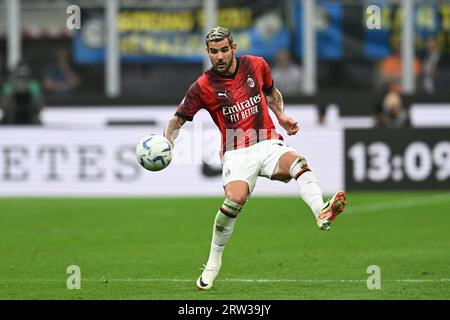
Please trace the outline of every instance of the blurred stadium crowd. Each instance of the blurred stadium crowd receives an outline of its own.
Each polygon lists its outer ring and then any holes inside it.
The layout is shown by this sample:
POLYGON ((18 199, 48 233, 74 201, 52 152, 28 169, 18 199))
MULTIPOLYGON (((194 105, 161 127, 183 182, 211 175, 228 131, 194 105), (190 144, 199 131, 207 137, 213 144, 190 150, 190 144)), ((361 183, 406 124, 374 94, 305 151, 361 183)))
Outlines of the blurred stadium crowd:
MULTIPOLYGON (((7 67, 7 1, 2 1, 0 9, 0 79, 4 115, 11 104, 13 88, 22 88, 30 94, 17 97, 22 103, 35 103, 37 112, 47 106, 112 104, 175 105, 181 100, 187 88, 203 70, 202 57, 204 52, 202 0, 159 0, 149 1, 121 0, 117 21, 121 59, 120 72, 120 95, 115 100, 105 98, 105 85, 105 1, 21 0, 20 29, 22 46, 20 63, 12 69, 7 67), (66 23, 68 16, 66 8, 75 3, 81 7, 81 30, 68 30, 66 23)), ((380 125, 403 125, 409 123, 403 109, 401 41, 402 23, 402 9, 399 1, 320 1, 316 3, 315 25, 317 32, 317 92, 313 97, 321 108, 321 101, 337 95, 359 95, 365 98, 364 106, 357 102, 340 105, 342 113, 376 113, 376 122, 380 125), (367 4, 380 4, 382 30, 368 30, 365 24, 367 4)), ((218 24, 230 28, 235 34, 239 54, 254 54, 263 56, 270 64, 275 81, 288 103, 299 104, 312 97, 304 93, 302 84, 305 80, 302 45, 302 0, 220 0, 217 14, 218 24)), ((424 2, 416 0, 414 13, 415 37, 414 68, 415 96, 449 100, 448 85, 450 78, 450 3, 438 0, 424 2)), ((36 115, 22 121, 39 122, 36 115)), ((3 122, 21 122, 4 116, 3 122)))

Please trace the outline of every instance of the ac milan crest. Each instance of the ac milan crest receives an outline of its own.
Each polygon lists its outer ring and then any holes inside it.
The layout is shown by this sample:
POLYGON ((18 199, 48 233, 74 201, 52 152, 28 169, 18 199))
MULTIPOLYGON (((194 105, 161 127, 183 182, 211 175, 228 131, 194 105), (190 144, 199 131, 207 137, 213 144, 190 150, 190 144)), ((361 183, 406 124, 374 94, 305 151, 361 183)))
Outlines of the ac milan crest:
POLYGON ((253 79, 249 76, 247 80, 247 83, 249 87, 253 88, 255 85, 255 83, 253 79))

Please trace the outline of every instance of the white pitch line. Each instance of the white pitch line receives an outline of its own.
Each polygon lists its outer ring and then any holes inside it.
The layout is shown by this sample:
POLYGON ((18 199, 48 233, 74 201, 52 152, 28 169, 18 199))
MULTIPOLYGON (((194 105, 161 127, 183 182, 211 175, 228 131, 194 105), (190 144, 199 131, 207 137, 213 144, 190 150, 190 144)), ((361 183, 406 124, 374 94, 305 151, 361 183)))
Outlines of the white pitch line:
POLYGON ((403 208, 408 208, 415 207, 424 206, 432 204, 450 202, 450 193, 444 193, 431 196, 421 196, 412 198, 393 201, 389 201, 372 203, 365 205, 355 206, 347 208, 343 215, 345 215, 372 212, 383 210, 403 208))
MULTIPOLYGON (((292 282, 297 283, 341 283, 362 282, 366 282, 368 279, 218 279, 217 282, 235 282, 268 283, 292 282)), ((197 279, 172 279, 142 278, 140 279, 81 279, 82 282, 157 282, 195 282, 197 279)), ((443 278, 441 279, 390 279, 380 280, 383 282, 394 282, 417 283, 442 282, 450 282, 450 278, 443 278)), ((65 283, 67 279, 1 279, 0 283, 5 282, 60 282, 65 283)))

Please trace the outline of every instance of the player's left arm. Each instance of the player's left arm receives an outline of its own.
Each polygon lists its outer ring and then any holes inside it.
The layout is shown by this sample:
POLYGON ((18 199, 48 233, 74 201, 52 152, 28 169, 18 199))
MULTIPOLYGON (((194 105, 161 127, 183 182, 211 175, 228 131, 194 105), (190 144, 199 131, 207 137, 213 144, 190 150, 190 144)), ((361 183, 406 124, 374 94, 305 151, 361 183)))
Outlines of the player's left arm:
POLYGON ((274 113, 280 125, 286 130, 288 135, 294 135, 300 130, 298 123, 292 118, 288 116, 284 113, 284 103, 282 95, 280 91, 273 84, 270 91, 265 93, 267 102, 270 108, 274 113))

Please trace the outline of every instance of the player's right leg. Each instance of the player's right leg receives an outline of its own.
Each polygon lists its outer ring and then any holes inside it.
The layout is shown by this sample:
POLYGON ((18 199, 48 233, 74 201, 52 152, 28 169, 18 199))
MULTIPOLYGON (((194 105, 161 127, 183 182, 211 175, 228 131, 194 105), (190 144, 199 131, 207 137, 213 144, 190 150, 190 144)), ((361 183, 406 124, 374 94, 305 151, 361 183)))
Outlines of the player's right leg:
POLYGON ((210 253, 208 260, 201 275, 196 282, 197 287, 202 290, 206 290, 212 288, 214 281, 218 275, 222 264, 222 255, 225 247, 232 235, 237 216, 245 203, 249 194, 249 187, 246 181, 233 181, 225 185, 225 198, 224 202, 217 213, 215 218, 210 253))

